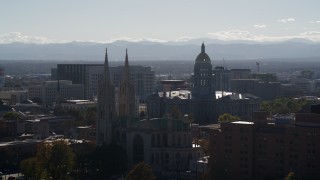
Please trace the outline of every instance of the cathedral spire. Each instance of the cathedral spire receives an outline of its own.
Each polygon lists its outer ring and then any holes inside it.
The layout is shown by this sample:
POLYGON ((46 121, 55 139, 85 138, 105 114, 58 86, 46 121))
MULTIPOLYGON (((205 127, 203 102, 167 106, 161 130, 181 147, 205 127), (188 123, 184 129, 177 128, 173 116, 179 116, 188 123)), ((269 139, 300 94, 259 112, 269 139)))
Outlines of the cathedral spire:
POLYGON ((106 49, 105 57, 104 68, 104 74, 105 78, 104 78, 106 82, 110 82, 110 78, 109 80, 110 75, 109 70, 108 60, 107 47, 106 49))
POLYGON ((96 136, 97 144, 100 145, 105 144, 109 144, 112 140, 112 122, 114 121, 115 117, 115 95, 114 88, 111 82, 110 77, 108 61, 107 49, 106 48, 104 67, 104 71, 103 76, 100 81, 99 79, 98 85, 97 114, 96 132, 96 136))
POLYGON ((201 48, 201 53, 205 53, 205 46, 203 41, 201 48))
POLYGON ((126 48, 125 66, 124 67, 124 76, 123 80, 127 82, 131 81, 130 80, 129 64, 128 59, 128 53, 126 48))
POLYGON ((134 85, 131 83, 130 78, 130 74, 128 58, 128 53, 126 48, 126 52, 124 69, 121 84, 120 82, 119 103, 119 115, 120 117, 124 117, 131 118, 136 116, 135 96, 134 85))

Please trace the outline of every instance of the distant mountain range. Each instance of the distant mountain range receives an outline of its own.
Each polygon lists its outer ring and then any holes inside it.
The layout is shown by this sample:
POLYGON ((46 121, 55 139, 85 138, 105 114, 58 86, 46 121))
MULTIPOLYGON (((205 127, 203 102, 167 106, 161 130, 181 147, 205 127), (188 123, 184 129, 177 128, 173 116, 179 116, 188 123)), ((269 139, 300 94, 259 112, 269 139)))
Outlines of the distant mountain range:
POLYGON ((160 42, 142 41, 138 42, 120 41, 104 44, 100 43, 86 42, 53 43, 49 44, 34 44, 20 43, 0 44, 0 60, 68 60, 95 61, 99 60, 103 61, 106 47, 108 48, 109 61, 123 61, 125 56, 125 48, 128 48, 129 58, 131 60, 194 60, 200 51, 201 44, 203 41, 206 45, 206 51, 212 60, 231 59, 259 59, 282 58, 293 58, 316 57, 320 57, 320 43, 318 43, 304 39, 293 39, 282 42, 272 42, 236 41, 226 41, 202 38, 203 39, 195 39, 184 41, 177 41, 158 43, 160 42))

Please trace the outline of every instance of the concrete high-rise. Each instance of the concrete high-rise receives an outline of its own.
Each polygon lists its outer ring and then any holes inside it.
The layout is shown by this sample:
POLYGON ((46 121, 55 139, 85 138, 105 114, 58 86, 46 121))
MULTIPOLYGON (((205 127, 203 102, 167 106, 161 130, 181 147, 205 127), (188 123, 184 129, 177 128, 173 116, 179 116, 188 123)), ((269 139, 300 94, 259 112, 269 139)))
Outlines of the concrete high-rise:
MULTIPOLYGON (((97 95, 98 89, 97 87, 98 83, 98 79, 102 77, 104 70, 104 64, 57 64, 57 72, 59 72, 59 76, 60 80, 70 80, 74 83, 79 84, 84 84, 84 91, 85 99, 93 99, 97 95)), ((140 66, 130 66, 129 69, 131 73, 130 78, 133 83, 135 90, 136 94, 140 100, 144 100, 146 96, 151 95, 155 86, 155 73, 150 67, 140 66)), ((118 66, 116 67, 109 67, 110 79, 116 89, 119 87, 121 82, 124 69, 124 66, 118 66)), ((53 77, 51 78, 55 79, 58 77, 53 77)), ((51 74, 55 76, 55 73, 51 74)), ((55 72, 54 70, 51 72, 55 72)))

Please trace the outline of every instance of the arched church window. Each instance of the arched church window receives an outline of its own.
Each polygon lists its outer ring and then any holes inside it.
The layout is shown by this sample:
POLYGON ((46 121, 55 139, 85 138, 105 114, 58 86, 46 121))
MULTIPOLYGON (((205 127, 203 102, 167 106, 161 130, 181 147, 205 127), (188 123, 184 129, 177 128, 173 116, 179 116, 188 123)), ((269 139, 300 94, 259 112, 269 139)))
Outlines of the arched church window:
POLYGON ((141 136, 137 134, 137 135, 134 136, 133 141, 133 160, 136 162, 140 162, 144 160, 144 144, 143 140, 141 136))

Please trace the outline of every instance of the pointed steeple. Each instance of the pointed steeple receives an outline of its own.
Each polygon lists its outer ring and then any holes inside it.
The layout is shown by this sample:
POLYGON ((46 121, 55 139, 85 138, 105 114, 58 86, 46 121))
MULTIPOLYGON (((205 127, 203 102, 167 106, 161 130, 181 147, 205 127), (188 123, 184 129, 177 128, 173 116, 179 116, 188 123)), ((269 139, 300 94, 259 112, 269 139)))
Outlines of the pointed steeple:
POLYGON ((111 82, 110 77, 108 61, 107 49, 106 49, 104 65, 104 70, 103 77, 98 81, 98 85, 97 114, 97 119, 96 128, 97 126, 96 136, 97 144, 100 145, 105 144, 109 144, 112 140, 112 123, 115 118, 115 95, 114 88, 111 82))
POLYGON ((109 84, 110 78, 109 80, 110 75, 109 70, 108 60, 107 47, 106 49, 105 57, 104 68, 104 74, 105 78, 104 78, 106 83, 107 81, 109 84))
POLYGON ((203 41, 201 48, 201 53, 205 53, 205 46, 203 41))
POLYGON ((129 64, 128 59, 128 53, 126 48, 126 55, 125 59, 124 74, 123 81, 125 82, 129 82, 130 80, 129 64))
POLYGON ((124 117, 131 118, 136 116, 135 101, 135 96, 134 85, 131 83, 130 78, 130 74, 128 58, 128 53, 126 48, 126 52, 124 69, 121 84, 120 82, 119 104, 119 115, 120 117, 124 117))

